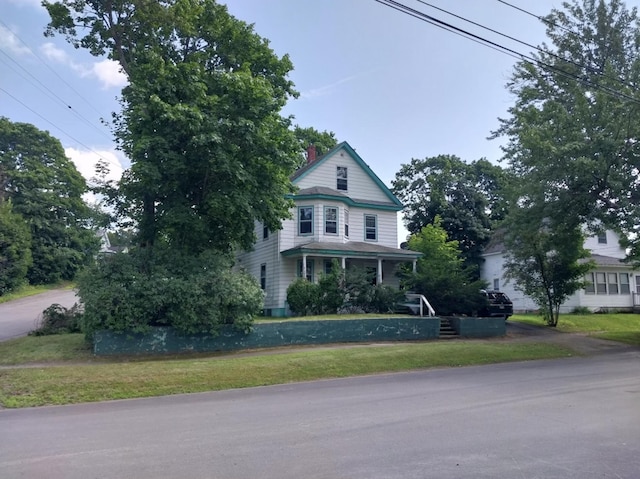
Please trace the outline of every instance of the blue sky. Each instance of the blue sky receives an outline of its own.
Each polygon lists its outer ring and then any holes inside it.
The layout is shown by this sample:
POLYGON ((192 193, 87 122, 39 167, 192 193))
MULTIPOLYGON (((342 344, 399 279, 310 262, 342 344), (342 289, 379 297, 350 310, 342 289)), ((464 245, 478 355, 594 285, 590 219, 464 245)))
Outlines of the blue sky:
MULTIPOLYGON (((443 154, 454 154, 469 162, 483 157, 495 162, 501 157, 500 140, 486 140, 514 100, 504 88, 516 59, 401 13, 372 0, 231 0, 224 2, 235 17, 255 25, 255 32, 268 39, 277 55, 290 54, 295 69, 290 76, 301 96, 288 104, 283 113, 294 116, 297 124, 335 132, 339 140, 348 142, 388 186, 403 162, 443 154)), ((42 34, 49 18, 38 0, 0 0, 0 114, 15 122, 29 122, 59 138, 68 154, 85 176, 91 176, 97 157, 108 160, 116 177, 129 162, 115 148, 108 128, 99 121, 118 109, 117 97, 125 80, 115 64, 68 45, 62 37, 46 38, 42 34)), ((494 0, 428 0, 431 4, 536 46, 545 40, 544 26, 534 18, 494 0)), ((442 13, 416 0, 402 0, 409 6, 526 54, 532 49, 442 13)), ((558 0, 512 0, 508 2, 542 16, 562 3, 558 0)), ((627 1, 628 6, 638 5, 639 1, 627 1)))

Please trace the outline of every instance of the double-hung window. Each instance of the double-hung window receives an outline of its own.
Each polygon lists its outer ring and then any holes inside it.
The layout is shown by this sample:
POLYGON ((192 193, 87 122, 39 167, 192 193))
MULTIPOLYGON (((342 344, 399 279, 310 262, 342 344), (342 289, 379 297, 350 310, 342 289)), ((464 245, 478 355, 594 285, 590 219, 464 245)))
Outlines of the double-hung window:
POLYGON ((606 231, 604 232, 598 233, 597 238, 599 244, 607 244, 607 238, 606 231))
POLYGON ((603 272, 597 272, 596 274, 595 272, 596 280, 596 293, 599 294, 607 294, 606 274, 603 272))
POLYGON ((342 191, 348 191, 348 186, 347 167, 337 166, 337 182, 336 189, 342 191))
POLYGON ((266 264, 261 264, 260 269, 260 282, 261 288, 262 290, 266 290, 266 264))
POLYGON ((619 273, 620 287, 620 294, 630 294, 630 287, 629 274, 627 273, 619 273))
POLYGON ((298 207, 298 231, 299 235, 309 235, 313 234, 313 206, 306 206, 304 207, 298 207))
POLYGON ((585 276, 585 294, 595 294, 595 290, 594 273, 587 273, 585 276))
POLYGON ((268 239, 269 235, 269 228, 265 225, 263 225, 263 240, 264 240, 268 239))
POLYGON ((619 292, 617 276, 617 273, 609 273, 607 274, 608 284, 608 293, 611 294, 618 294, 619 292))
POLYGON ((349 213, 348 209, 344 209, 344 236, 348 238, 349 236, 349 213))
MULTIPOLYGON (((306 259, 306 273, 304 277, 310 282, 314 281, 313 280, 314 274, 314 260, 310 259, 306 259)), ((297 276, 301 279, 303 276, 302 272, 303 270, 303 264, 302 260, 297 260, 297 276)))
POLYGON ((325 234, 338 234, 338 207, 325 207, 325 234))
POLYGON ((377 241, 377 215, 365 215, 365 240, 370 241, 377 241))

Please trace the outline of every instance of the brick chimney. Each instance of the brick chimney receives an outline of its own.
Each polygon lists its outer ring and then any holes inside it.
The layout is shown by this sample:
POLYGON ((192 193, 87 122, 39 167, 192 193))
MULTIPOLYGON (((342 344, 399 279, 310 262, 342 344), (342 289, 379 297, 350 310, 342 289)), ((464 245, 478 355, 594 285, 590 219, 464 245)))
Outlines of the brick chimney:
POLYGON ((309 164, 313 163, 316 159, 317 154, 315 145, 312 144, 307 147, 307 164, 309 164))

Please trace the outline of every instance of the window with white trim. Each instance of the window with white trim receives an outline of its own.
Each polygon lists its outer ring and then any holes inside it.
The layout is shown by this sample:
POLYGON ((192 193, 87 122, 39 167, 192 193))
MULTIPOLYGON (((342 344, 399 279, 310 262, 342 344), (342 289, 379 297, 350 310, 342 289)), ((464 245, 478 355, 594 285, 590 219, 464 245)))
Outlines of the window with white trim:
POLYGON ((349 236, 349 213, 348 209, 345 208, 344 211, 344 236, 348 238, 349 236))
POLYGON ((585 284, 584 291, 585 289, 585 294, 595 294, 595 290, 594 273, 587 273, 585 276, 585 284))
POLYGON ((611 294, 617 294, 619 293, 618 282, 618 277, 617 273, 609 273, 607 274, 608 286, 608 293, 611 294))
POLYGON ((338 234, 338 207, 325 207, 325 234, 338 234))
POLYGON ((261 264, 260 269, 260 282, 261 288, 262 290, 266 290, 266 262, 265 264, 261 264))
POLYGON ((607 237, 606 232, 600 232, 602 233, 598 233, 597 238, 599 244, 607 244, 607 237))
POLYGON ((269 228, 265 225, 263 223, 263 240, 264 240, 268 239, 269 235, 269 228))
POLYGON ((596 293, 599 294, 607 294, 606 274, 603 272, 599 272, 595 273, 596 280, 595 285, 596 283, 596 293))
MULTIPOLYGON (((309 282, 313 282, 314 272, 314 260, 310 259, 306 259, 306 278, 309 282)), ((302 268, 303 264, 302 260, 297 260, 297 275, 300 279, 303 277, 302 272, 302 268)))
POLYGON ((629 274, 627 273, 619 273, 620 293, 621 294, 626 294, 626 295, 630 294, 630 285, 629 274))
POLYGON ((493 283, 493 289, 497 291, 500 289, 500 279, 498 278, 494 278, 493 283))
POLYGON ((365 240, 370 241, 377 241, 377 215, 365 215, 365 240))
POLYGON ((348 191, 348 186, 347 167, 337 166, 337 180, 336 189, 342 191, 348 191))
POLYGON ((309 235, 313 234, 313 206, 306 206, 304 207, 298 207, 298 235, 309 235))

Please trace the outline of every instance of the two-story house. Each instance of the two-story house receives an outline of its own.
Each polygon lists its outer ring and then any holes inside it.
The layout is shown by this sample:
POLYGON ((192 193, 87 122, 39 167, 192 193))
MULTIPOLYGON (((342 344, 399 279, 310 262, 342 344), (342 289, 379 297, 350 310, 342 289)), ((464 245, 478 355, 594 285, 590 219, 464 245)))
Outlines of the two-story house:
POLYGON ((361 267, 373 273, 376 283, 398 286, 396 271, 399 264, 409 262, 414 266, 421 253, 398 248, 397 228, 398 212, 404 207, 347 142, 342 142, 322 157, 316 158, 315 147, 308 148, 306 164, 293 174, 292 181, 299 189, 292 197, 295 204, 291 219, 283 221, 281 231, 270 231, 261 224, 256 224, 257 241, 253 250, 240 253, 237 258, 237 266, 254 275, 265 292, 265 316, 287 316, 289 312, 286 302, 286 291, 291 282, 303 276, 313 282, 329 271, 333 260, 337 259, 342 268, 361 267))
MULTIPOLYGON (((631 310, 640 306, 640 272, 633 270, 629 264, 622 261, 626 256, 625 250, 620 246, 619 237, 614 231, 608 230, 599 234, 590 236, 585 239, 585 248, 591 252, 591 259, 595 264, 595 268, 585 276, 586 286, 567 299, 560 309, 560 313, 569 313, 577 307, 586 307, 593 311, 604 310, 631 310)), ((539 308, 532 299, 519 290, 513 281, 507 281, 504 276, 505 250, 501 235, 496 234, 483 253, 484 262, 481 268, 481 278, 489 283, 489 287, 502 291, 512 299, 515 311, 531 311, 539 308)))

